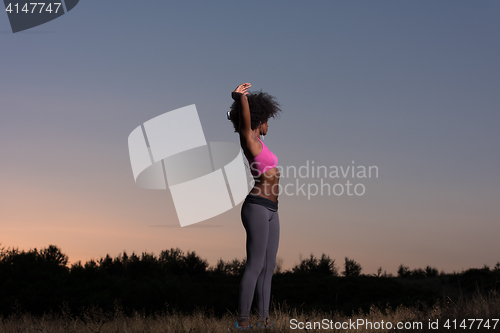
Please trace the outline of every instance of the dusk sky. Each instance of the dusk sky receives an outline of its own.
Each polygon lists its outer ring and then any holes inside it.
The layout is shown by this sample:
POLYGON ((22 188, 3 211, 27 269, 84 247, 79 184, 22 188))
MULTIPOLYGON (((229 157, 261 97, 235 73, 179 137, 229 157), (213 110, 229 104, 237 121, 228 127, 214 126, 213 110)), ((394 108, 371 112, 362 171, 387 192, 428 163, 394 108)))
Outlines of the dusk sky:
POLYGON ((225 1, 181 1, 83 0, 70 12, 51 22, 13 34, 6 14, 0 14, 0 206, 0 247, 18 247, 22 250, 58 245, 72 263, 128 252, 158 254, 163 250, 178 247, 185 252, 194 251, 212 266, 220 259, 245 258, 245 232, 240 218, 241 205, 197 225, 181 228, 169 190, 146 190, 134 183, 127 143, 130 132, 144 122, 172 110, 195 103, 207 142, 240 142, 225 114, 232 103, 231 92, 240 83, 251 82, 251 91, 263 90, 276 97, 282 108, 281 117, 270 120, 265 143, 278 157, 280 167, 320 166, 345 168, 377 166, 379 176, 326 178, 322 183, 346 185, 347 181, 364 189, 364 195, 304 195, 294 189, 297 180, 304 184, 321 184, 321 178, 282 177, 281 185, 289 184, 293 194, 279 194, 281 234, 278 256, 289 269, 311 254, 320 257, 323 252, 333 258, 341 272, 345 256, 360 262, 363 274, 375 274, 378 267, 394 275, 401 263, 413 269, 429 265, 448 272, 494 265, 500 261, 500 19, 500 1, 225 1))

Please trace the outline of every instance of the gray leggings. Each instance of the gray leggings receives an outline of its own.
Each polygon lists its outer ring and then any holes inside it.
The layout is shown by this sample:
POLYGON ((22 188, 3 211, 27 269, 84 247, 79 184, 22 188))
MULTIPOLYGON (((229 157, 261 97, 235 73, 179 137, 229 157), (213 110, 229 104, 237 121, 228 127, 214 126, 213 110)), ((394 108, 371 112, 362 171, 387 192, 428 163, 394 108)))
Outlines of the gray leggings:
POLYGON ((248 320, 250 313, 254 293, 256 287, 256 301, 260 318, 265 318, 269 316, 269 309, 271 290, 271 280, 276 264, 276 258, 279 242, 279 218, 278 211, 274 212, 264 206, 254 203, 245 202, 242 206, 241 215, 243 224, 247 233, 247 239, 246 248, 247 256, 246 267, 240 285, 239 310, 239 316, 240 320, 248 320))

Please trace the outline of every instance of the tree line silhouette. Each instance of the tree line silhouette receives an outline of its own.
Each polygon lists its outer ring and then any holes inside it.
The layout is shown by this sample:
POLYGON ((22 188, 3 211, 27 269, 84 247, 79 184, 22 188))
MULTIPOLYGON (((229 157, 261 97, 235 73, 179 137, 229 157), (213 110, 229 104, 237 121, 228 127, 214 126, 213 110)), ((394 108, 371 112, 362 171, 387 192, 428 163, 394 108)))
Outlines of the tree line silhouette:
MULTIPOLYGON (((205 309, 217 315, 236 310, 240 280, 245 268, 245 260, 218 261, 215 266, 210 266, 193 251, 185 253, 178 248, 162 251, 158 256, 148 253, 129 255, 125 252, 113 258, 108 255, 98 260, 89 260, 84 264, 77 262, 68 267, 68 257, 55 244, 43 249, 21 250, 0 248, 0 314, 5 317, 14 308, 21 308, 33 314, 59 310, 63 304, 74 311, 93 306, 98 306, 110 312, 117 303, 129 314, 139 310, 146 315, 167 309, 172 311, 189 312, 198 309, 205 309)), ((343 270, 340 274, 334 260, 323 253, 319 259, 312 254, 291 269, 284 271, 278 264, 273 279, 273 302, 304 310, 337 310, 347 315, 360 308, 367 311, 371 305, 396 307, 401 304, 409 306, 418 302, 430 305, 443 296, 443 286, 451 291, 458 290, 462 293, 469 293, 479 289, 486 291, 500 288, 497 282, 500 277, 500 262, 492 269, 486 266, 480 269, 470 269, 461 273, 446 274, 431 267, 411 270, 406 266, 400 264, 397 277, 382 272, 382 268, 378 269, 377 274, 363 275, 361 265, 352 259, 346 257, 343 266, 343 270)))

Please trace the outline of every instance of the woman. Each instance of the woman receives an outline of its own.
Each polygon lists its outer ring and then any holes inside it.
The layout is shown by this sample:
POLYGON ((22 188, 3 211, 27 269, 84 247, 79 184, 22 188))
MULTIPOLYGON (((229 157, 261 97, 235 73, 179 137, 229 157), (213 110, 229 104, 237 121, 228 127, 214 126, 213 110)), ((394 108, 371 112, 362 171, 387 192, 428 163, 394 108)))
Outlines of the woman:
POLYGON ((233 325, 239 329, 245 329, 253 327, 249 323, 250 312, 255 289, 257 294, 256 298, 259 316, 257 326, 262 327, 270 327, 269 314, 269 309, 271 290, 271 280, 276 264, 276 258, 279 240, 279 222, 278 207, 279 181, 278 158, 265 145, 260 138, 261 135, 265 136, 268 131, 268 119, 275 116, 280 110, 279 105, 274 98, 266 93, 260 92, 249 94, 248 90, 251 86, 248 82, 238 86, 232 93, 232 98, 236 101, 232 104, 229 117, 240 137, 240 143, 244 153, 249 162, 251 172, 255 181, 255 185, 246 198, 242 206, 241 214, 242 222, 247 234, 247 241, 246 245, 247 259, 246 266, 240 286, 239 307, 238 321, 233 325))

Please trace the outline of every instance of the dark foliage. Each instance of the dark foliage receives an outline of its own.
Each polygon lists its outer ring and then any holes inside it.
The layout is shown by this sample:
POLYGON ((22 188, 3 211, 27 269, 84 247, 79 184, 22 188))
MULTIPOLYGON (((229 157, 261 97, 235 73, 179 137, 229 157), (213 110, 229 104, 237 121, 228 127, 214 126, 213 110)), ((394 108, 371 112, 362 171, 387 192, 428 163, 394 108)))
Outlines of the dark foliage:
POLYGON ((346 257, 345 260, 343 275, 346 277, 350 277, 359 276, 361 272, 362 268, 360 264, 353 260, 346 257))
POLYGON ((420 268, 417 268, 412 270, 407 266, 403 266, 405 265, 401 264, 398 269, 398 277, 402 278, 413 279, 421 279, 437 277, 439 274, 437 269, 432 267, 428 266, 424 269, 420 268))
POLYGON ((410 268, 407 266, 403 266, 405 265, 401 264, 398 269, 397 274, 398 272, 398 277, 403 277, 401 278, 409 277, 411 274, 410 268))
POLYGON ((235 259, 231 262, 225 262, 221 259, 220 258, 216 265, 211 271, 215 274, 223 275, 236 276, 242 275, 244 271, 246 264, 246 258, 241 261, 237 259, 235 259))
POLYGON ((329 258, 331 257, 324 255, 323 253, 320 259, 317 259, 312 253, 309 258, 301 260, 301 263, 292 268, 292 272, 298 274, 320 274, 328 276, 337 276, 338 274, 337 270, 335 266, 335 261, 329 258))
MULTIPOLYGON (((47 249, 25 251, 0 249, 0 314, 6 316, 14 309, 23 309, 35 315, 53 310, 57 311, 63 306, 68 311, 97 306, 107 312, 115 310, 117 303, 127 316, 138 310, 146 315, 167 309, 189 313, 198 308, 204 308, 219 316, 237 308, 239 285, 246 263, 237 259, 227 262, 219 260, 215 267, 209 267, 206 261, 198 257, 195 252, 184 253, 179 249, 164 250, 157 258, 154 254, 144 253, 140 255, 123 253, 115 258, 107 256, 98 260, 91 260, 83 264, 78 262, 68 267, 68 259, 57 246, 50 245, 47 249)), ((346 259, 345 277, 338 276, 334 261, 324 254, 319 259, 312 255, 289 271, 276 273, 273 278, 273 301, 280 303, 286 302, 291 307, 306 310, 336 310, 348 314, 360 308, 368 311, 370 305, 385 306, 412 305, 418 302, 432 304, 442 295, 420 284, 401 283, 417 272, 431 279, 437 279, 437 270, 429 267, 424 270, 411 271, 401 264, 400 270, 405 279, 383 276, 365 276, 360 274, 362 267, 353 260, 346 259)), ((471 269, 463 273, 438 277, 447 285, 456 286, 465 292, 477 289, 488 290, 499 289, 500 270, 486 268, 480 269, 471 269)))

